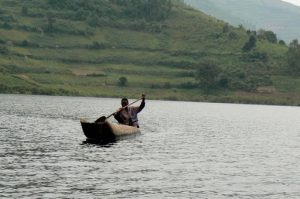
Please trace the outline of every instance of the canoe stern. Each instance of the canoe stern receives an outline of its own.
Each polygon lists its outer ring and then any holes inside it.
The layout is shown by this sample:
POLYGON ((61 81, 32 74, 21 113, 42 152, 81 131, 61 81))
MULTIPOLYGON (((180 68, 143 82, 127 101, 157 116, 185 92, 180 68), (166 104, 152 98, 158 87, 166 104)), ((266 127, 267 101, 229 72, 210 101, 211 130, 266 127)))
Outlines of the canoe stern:
POLYGON ((81 121, 81 125, 84 133, 86 137, 90 140, 102 141, 107 140, 113 140, 117 137, 113 134, 110 124, 106 122, 101 124, 97 123, 91 123, 83 121, 81 121))

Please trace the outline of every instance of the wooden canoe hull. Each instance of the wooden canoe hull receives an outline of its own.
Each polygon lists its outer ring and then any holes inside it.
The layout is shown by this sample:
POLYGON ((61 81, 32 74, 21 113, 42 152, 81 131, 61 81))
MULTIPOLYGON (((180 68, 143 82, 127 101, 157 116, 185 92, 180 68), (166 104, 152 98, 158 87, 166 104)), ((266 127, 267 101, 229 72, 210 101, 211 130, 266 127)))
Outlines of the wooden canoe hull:
POLYGON ((112 141, 119 137, 129 135, 140 133, 140 131, 138 128, 130 126, 118 124, 116 124, 106 121, 105 122, 101 124, 99 123, 89 122, 82 120, 81 121, 81 125, 84 133, 88 140, 101 142, 112 141))

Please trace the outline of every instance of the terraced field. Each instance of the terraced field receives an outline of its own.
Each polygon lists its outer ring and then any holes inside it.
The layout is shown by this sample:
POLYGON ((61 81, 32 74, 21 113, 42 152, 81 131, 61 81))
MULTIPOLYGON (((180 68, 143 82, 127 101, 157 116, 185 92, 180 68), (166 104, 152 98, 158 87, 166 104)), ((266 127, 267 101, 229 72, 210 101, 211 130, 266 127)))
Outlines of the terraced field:
POLYGON ((232 102, 261 103, 297 104, 299 99, 299 89, 295 86, 295 82, 299 83, 297 78, 293 80, 288 77, 279 74, 285 63, 283 56, 287 51, 288 47, 263 41, 257 41, 257 52, 267 54, 268 62, 254 61, 242 61, 243 57, 250 55, 243 53, 242 48, 249 36, 245 29, 229 26, 229 32, 224 32, 225 23, 174 1, 169 17, 162 21, 156 22, 144 22, 143 28, 139 28, 140 22, 115 18, 104 25, 91 26, 86 20, 79 20, 67 16, 76 14, 77 10, 66 10, 49 7, 46 0, 42 1, 31 0, 25 2, 14 0, 2 0, 0 4, 0 92, 5 93, 45 94, 50 95, 70 95, 116 97, 126 96, 136 98, 142 93, 147 93, 149 98, 178 100, 232 102), (198 82, 195 76, 200 64, 206 60, 213 60, 226 74, 232 71, 241 70, 250 75, 258 75, 262 74, 271 78, 273 82, 271 86, 275 88, 266 100, 265 96, 255 90, 250 91, 226 89, 218 89, 208 93, 198 86, 198 82), (271 98, 274 92, 284 93, 275 100, 271 98), (121 85, 120 77, 126 77, 127 85, 121 85), (47 31, 50 25, 54 31, 47 31), (292 97, 287 98, 290 94, 297 92, 292 97), (134 24, 131 26, 124 26, 124 24, 134 24), (254 100, 253 93, 258 96, 254 100))

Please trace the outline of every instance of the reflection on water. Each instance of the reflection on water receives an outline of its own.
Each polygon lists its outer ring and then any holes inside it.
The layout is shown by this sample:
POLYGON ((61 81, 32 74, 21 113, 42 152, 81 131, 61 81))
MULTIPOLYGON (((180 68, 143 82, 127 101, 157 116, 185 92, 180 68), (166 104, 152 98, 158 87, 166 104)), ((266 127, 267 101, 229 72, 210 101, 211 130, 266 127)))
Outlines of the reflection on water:
POLYGON ((117 142, 117 140, 105 141, 100 141, 90 140, 86 139, 86 140, 82 142, 82 145, 86 145, 98 147, 97 146, 103 147, 107 147, 108 148, 114 146, 117 142))
POLYGON ((0 198, 300 198, 300 192, 300 154, 299 150, 300 136, 300 109, 296 107, 265 106, 157 101, 147 101, 146 107, 140 114, 141 135, 120 140, 106 145, 84 144, 85 139, 78 119, 84 117, 94 118, 111 113, 119 106, 119 99, 111 99, 72 97, 29 96, 15 95, 0 95, 0 198))

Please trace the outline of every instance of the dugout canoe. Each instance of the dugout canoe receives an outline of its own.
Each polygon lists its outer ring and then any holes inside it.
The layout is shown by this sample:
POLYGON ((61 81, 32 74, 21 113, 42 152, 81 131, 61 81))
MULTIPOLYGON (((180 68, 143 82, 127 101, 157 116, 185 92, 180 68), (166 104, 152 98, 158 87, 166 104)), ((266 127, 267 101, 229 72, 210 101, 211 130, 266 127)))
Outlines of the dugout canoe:
POLYGON ((84 133, 87 138, 87 141, 98 142, 106 142, 113 141, 120 137, 127 136, 135 134, 140 133, 140 132, 139 128, 126 125, 112 123, 108 121, 106 121, 103 123, 101 123, 89 122, 81 118, 80 122, 84 133))

